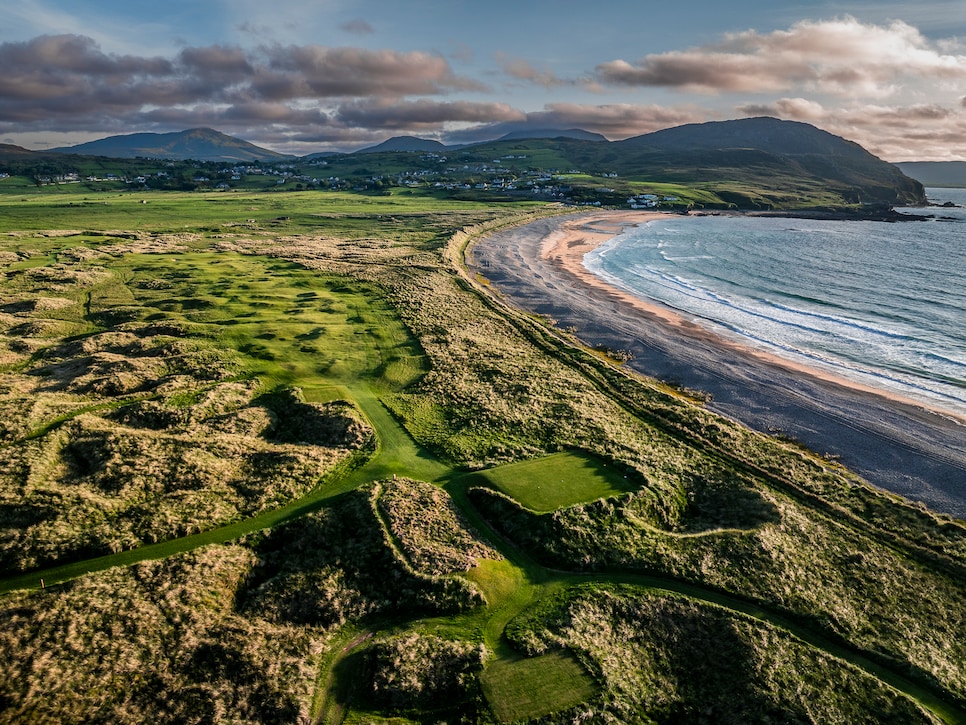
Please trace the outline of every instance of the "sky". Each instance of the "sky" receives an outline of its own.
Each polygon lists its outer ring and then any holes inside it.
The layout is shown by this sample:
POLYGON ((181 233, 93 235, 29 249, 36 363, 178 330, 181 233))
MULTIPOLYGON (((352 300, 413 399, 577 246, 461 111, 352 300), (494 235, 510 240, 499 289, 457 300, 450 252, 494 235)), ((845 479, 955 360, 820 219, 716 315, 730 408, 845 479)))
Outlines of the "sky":
POLYGON ((0 8, 0 141, 39 150, 133 132, 167 132, 207 126, 277 151, 301 155, 321 151, 347 151, 406 134, 455 144, 488 139, 522 128, 581 128, 617 140, 683 124, 767 115, 811 124, 857 142, 885 160, 966 160, 966 2, 959 0, 892 1, 672 0, 332 0, 16 0, 0 8))

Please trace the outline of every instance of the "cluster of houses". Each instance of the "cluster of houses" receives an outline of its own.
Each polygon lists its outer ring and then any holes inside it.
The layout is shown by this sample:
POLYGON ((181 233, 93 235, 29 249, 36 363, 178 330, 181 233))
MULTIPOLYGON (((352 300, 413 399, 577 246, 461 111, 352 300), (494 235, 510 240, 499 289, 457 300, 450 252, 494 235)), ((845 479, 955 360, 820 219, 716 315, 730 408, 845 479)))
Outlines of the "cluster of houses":
POLYGON ((41 185, 48 185, 63 184, 78 183, 81 181, 80 177, 77 173, 71 172, 70 173, 49 175, 45 175, 36 177, 37 183, 41 185))
MULTIPOLYGON (((428 161, 431 168, 417 168, 384 175, 370 174, 363 178, 314 175, 306 166, 319 167, 329 166, 330 162, 320 158, 304 160, 297 165, 287 163, 229 164, 193 164, 193 176, 185 176, 184 171, 160 171, 146 176, 120 177, 113 174, 86 177, 88 182, 117 181, 141 187, 152 187, 174 180, 175 175, 198 186, 229 191, 247 178, 260 177, 281 187, 290 183, 298 188, 315 188, 339 190, 379 190, 394 186, 454 191, 490 191, 526 195, 578 205, 619 205, 624 198, 621 192, 610 186, 568 185, 567 176, 587 176, 577 169, 563 172, 553 169, 538 169, 517 163, 527 155, 509 154, 489 161, 455 165, 443 153, 425 152, 418 157, 425 166, 428 161)), ((626 204, 632 209, 653 209, 665 204, 675 204, 681 200, 677 196, 640 193, 626 197, 626 204)), ((41 184, 76 183, 82 181, 77 172, 38 179, 41 184)), ((596 178, 616 179, 619 174, 612 172, 596 172, 596 178)), ((169 161, 168 166, 174 168, 175 164, 169 161)))
POLYGON ((679 202, 679 197, 667 195, 663 196, 648 193, 646 194, 638 194, 627 199, 628 206, 633 209, 648 209, 658 207, 660 203, 664 202, 669 203, 679 202))

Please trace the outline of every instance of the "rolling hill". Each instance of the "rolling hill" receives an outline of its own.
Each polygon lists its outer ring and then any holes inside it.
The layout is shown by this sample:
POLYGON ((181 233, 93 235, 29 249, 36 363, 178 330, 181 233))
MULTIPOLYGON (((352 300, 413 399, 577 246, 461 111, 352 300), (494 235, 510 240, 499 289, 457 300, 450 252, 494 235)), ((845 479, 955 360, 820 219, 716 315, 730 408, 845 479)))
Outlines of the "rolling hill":
POLYGON ((523 151, 534 164, 544 168, 577 169, 596 176, 616 174, 620 180, 607 185, 620 187, 623 182, 649 182, 678 184, 711 192, 726 204, 742 209, 778 209, 832 207, 858 205, 889 206, 893 205, 914 206, 926 203, 923 185, 903 174, 899 168, 878 158, 857 144, 807 124, 764 117, 686 125, 614 142, 589 141, 571 138, 501 140, 464 149, 462 157, 481 161, 523 151))
POLYGON ((658 173, 670 181, 749 182, 793 196, 808 186, 823 185, 849 203, 920 204, 926 202, 922 185, 903 174, 899 168, 876 157, 857 144, 805 123, 762 117, 680 126, 612 143, 617 154, 616 169, 625 173, 658 173))
POLYGON ((114 136, 69 147, 63 147, 50 150, 58 153, 121 158, 154 158, 172 160, 224 161, 243 162, 279 160, 291 157, 250 143, 208 128, 199 128, 171 133, 142 133, 114 136))
MULTIPOLYGON (((615 142, 579 129, 517 131, 488 142, 470 145, 448 146, 434 140, 402 135, 353 153, 323 154, 328 164, 343 177, 393 175, 416 167, 436 174, 446 170, 406 155, 441 151, 464 167, 483 169, 497 159, 508 173, 580 171, 589 190, 601 187, 595 177, 608 176, 607 187, 615 195, 603 203, 615 203, 623 195, 641 192, 641 185, 665 184, 697 191, 703 207, 755 210, 822 210, 863 207, 874 210, 890 206, 914 206, 926 204, 923 183, 903 173, 901 167, 882 161, 857 144, 807 124, 764 117, 679 126, 615 142)), ((125 159, 142 158, 228 162, 317 161, 323 153, 295 159, 210 129, 193 129, 169 134, 143 133, 111 137, 71 147, 33 153, 18 147, 0 148, 0 159, 11 165, 26 162, 62 163, 70 154, 125 159)), ((930 182, 956 186, 957 182, 930 182)))
POLYGON ((448 147, 438 141, 411 136, 399 136, 388 139, 377 145, 360 149, 353 153, 408 152, 445 151, 448 147))

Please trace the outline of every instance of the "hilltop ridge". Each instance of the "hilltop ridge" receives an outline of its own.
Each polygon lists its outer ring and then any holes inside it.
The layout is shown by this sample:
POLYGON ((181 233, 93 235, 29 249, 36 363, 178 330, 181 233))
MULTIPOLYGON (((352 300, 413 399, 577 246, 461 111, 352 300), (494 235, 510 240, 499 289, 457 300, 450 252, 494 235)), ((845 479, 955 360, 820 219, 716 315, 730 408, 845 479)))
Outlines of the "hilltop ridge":
POLYGON ((254 161, 277 160, 291 157, 285 154, 269 150, 209 128, 197 128, 173 133, 139 133, 113 136, 68 147, 61 147, 49 150, 55 153, 131 158, 143 157, 176 160, 194 159, 201 161, 254 161))

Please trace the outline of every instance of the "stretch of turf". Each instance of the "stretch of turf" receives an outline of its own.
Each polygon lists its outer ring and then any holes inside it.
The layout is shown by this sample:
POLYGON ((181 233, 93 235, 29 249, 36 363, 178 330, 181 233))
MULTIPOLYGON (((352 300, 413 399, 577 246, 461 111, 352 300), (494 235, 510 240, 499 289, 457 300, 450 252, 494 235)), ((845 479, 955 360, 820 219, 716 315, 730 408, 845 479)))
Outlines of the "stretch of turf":
POLYGON ((484 673, 483 688, 500 722, 514 722, 547 715, 557 711, 564 711, 589 699, 596 694, 596 685, 580 663, 569 654, 557 651, 531 658, 501 659, 491 664, 484 673), (552 708, 548 713, 548 703, 553 703, 552 708))
MULTIPOLYGON (((369 480, 405 472, 432 482, 450 470, 418 448, 378 401, 377 392, 407 385, 425 371, 425 358, 378 291, 363 283, 340 276, 322 275, 286 261, 210 251, 179 254, 130 254, 111 263, 112 278, 93 290, 86 315, 115 314, 123 307, 126 318, 187 324, 194 335, 209 339, 215 348, 238 351, 247 375, 257 378, 266 391, 292 387, 304 390, 308 400, 347 398, 359 406, 377 432, 377 453, 365 462, 357 457, 325 477, 313 491, 301 499, 249 519, 190 536, 84 561, 0 579, 0 592, 55 584, 88 572, 168 556, 208 544, 228 541, 317 509, 327 499, 369 480)), ((38 437, 73 416, 107 405, 87 405, 51 421, 28 437, 38 437)))
POLYGON ((538 512, 547 512, 601 498, 607 498, 637 489, 636 477, 628 477, 628 473, 591 456, 576 452, 562 452, 557 454, 506 465, 479 473, 478 478, 481 482, 507 494, 529 509, 538 512))

